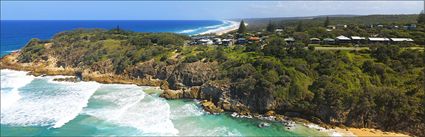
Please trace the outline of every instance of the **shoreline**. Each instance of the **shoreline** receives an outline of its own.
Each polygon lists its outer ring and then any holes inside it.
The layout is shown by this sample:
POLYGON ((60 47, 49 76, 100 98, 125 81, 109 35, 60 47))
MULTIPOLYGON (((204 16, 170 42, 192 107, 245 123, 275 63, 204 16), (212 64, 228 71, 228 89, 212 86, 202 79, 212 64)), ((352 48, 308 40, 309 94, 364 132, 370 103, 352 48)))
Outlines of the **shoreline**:
MULTIPOLYGON (((291 122, 295 122, 295 123, 308 128, 317 130, 317 131, 325 133, 331 136, 347 136, 351 137, 356 136, 396 136, 409 137, 409 135, 401 133, 391 132, 385 132, 378 129, 368 128, 356 128, 350 127, 342 128, 344 127, 326 128, 321 126, 304 119, 301 121, 292 118, 284 121, 291 122)), ((36 77, 51 76, 65 77, 69 77, 76 76, 68 74, 61 74, 57 73, 53 74, 37 75, 31 72, 33 70, 24 70, 26 69, 21 70, 14 68, 5 68, 1 67, 0 72, 3 70, 8 70, 24 72, 28 75, 36 77)), ((229 111, 229 115, 235 118, 255 118, 266 122, 269 121, 280 122, 277 120, 275 120, 276 116, 269 116, 260 114, 256 116, 248 115, 247 116, 243 115, 239 115, 233 116, 229 111)), ((112 83, 100 81, 96 79, 92 79, 88 80, 81 80, 84 81, 89 81, 98 83, 103 84, 119 84, 141 86, 146 86, 155 89, 165 91, 160 86, 150 85, 141 85, 134 83, 130 83, 112 82, 112 83)), ((72 82, 70 81, 59 81, 53 80, 59 82, 72 82)), ((196 103, 199 103, 203 100, 195 99, 199 102, 196 103)), ((284 126, 283 122, 281 126, 284 126)), ((209 113, 213 115, 213 113, 209 113)), ((232 112, 235 113, 237 112, 232 112)))
MULTIPOLYGON (((150 77, 133 79, 133 78, 108 73, 106 74, 101 74, 93 72, 81 70, 77 68, 65 67, 67 68, 58 67, 54 66, 56 59, 51 57, 47 60, 43 62, 21 63, 17 62, 17 58, 21 52, 17 51, 9 54, 5 56, 0 59, 0 70, 7 69, 27 72, 27 75, 40 76, 52 76, 56 75, 69 76, 74 76, 81 77, 83 81, 93 81, 104 84, 133 84, 139 86, 145 86, 156 87, 164 91, 172 91, 168 87, 168 83, 164 83, 164 81, 150 77)), ((402 136, 408 136, 408 135, 391 132, 378 132, 374 129, 363 129, 370 132, 361 132, 355 128, 336 127, 334 128, 324 128, 327 126, 320 126, 310 121, 303 119, 300 122, 297 117, 289 117, 291 120, 304 125, 309 128, 315 129, 319 131, 322 131, 330 136, 389 136, 393 135, 402 136)), ((279 122, 283 122, 276 118, 281 117, 286 118, 286 116, 273 113, 270 114, 246 113, 243 110, 238 113, 243 117, 252 117, 257 115, 262 117, 265 116, 273 116, 273 120, 279 122)), ((181 99, 190 99, 189 95, 195 95, 201 93, 196 93, 196 88, 191 87, 190 90, 178 91, 173 91, 169 93, 181 93, 181 99)), ((196 98, 192 97, 192 99, 196 99, 202 102, 202 98, 196 98)), ((201 104, 204 110, 208 111, 208 106, 207 108, 201 104)), ((215 109, 216 107, 214 104, 211 108, 215 109)), ((206 102, 207 105, 212 103, 210 102, 206 102)), ((232 110, 224 112, 233 112, 232 110)), ((162 98, 168 99, 166 96, 162 98)))

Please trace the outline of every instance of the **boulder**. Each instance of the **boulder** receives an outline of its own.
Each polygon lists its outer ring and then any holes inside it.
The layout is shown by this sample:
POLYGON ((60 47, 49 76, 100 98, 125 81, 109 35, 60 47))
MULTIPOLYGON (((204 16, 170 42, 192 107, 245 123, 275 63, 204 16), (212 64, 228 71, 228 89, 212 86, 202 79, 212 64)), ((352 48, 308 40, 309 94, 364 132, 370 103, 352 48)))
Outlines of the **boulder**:
POLYGON ((183 96, 184 98, 199 99, 200 97, 200 88, 198 87, 192 87, 188 89, 184 89, 183 92, 183 96))
POLYGON ((207 100, 203 100, 202 102, 201 100, 201 105, 204 109, 205 110, 208 112, 212 113, 213 114, 220 113, 224 111, 224 110, 218 107, 212 102, 207 100))
POLYGON ((271 126, 270 125, 270 124, 265 122, 261 122, 258 126, 259 128, 263 128, 271 126))
POLYGON ((276 115, 275 111, 269 110, 271 111, 268 111, 264 114, 267 116, 275 116, 276 115))
POLYGON ((169 90, 169 85, 167 81, 161 81, 160 86, 161 89, 164 90, 169 90))
POLYGON ((167 89, 169 90, 164 90, 164 92, 159 96, 167 99, 179 99, 183 97, 183 92, 180 90, 171 90, 167 89))

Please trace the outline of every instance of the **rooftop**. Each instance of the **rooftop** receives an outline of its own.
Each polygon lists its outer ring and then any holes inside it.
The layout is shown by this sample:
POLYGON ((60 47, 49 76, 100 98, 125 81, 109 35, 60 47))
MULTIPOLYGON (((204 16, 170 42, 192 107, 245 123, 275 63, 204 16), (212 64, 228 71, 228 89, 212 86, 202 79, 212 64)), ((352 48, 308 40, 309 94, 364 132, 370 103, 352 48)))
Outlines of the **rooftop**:
POLYGON ((391 38, 392 41, 397 42, 403 42, 404 41, 409 42, 413 42, 414 40, 410 38, 391 38))
POLYGON ((387 38, 379 38, 369 37, 368 39, 371 41, 389 41, 389 39, 387 38))
POLYGON ((336 37, 336 39, 341 40, 351 40, 351 39, 345 36, 341 35, 341 36, 336 37))
POLYGON ((351 39, 356 40, 365 40, 367 38, 363 37, 355 36, 351 36, 351 39))

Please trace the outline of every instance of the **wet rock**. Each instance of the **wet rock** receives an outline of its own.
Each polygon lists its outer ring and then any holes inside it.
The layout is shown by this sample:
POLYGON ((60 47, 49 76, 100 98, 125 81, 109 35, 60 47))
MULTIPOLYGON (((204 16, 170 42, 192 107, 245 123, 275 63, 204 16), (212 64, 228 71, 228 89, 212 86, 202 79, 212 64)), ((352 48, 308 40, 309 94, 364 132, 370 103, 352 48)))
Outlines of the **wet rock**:
POLYGON ((169 85, 167 81, 161 81, 160 86, 160 88, 164 90, 168 90, 169 89, 169 85))
POLYGON ((184 89, 183 92, 183 97, 186 98, 195 99, 199 99, 200 97, 200 88, 198 87, 192 87, 188 89, 184 89))
POLYGON ((222 102, 221 105, 224 110, 231 110, 231 103, 228 101, 226 100, 222 102))
POLYGON ((312 117, 311 120, 311 122, 318 124, 322 124, 323 123, 320 119, 316 117, 312 117))
POLYGON ((276 115, 275 111, 269 110, 271 111, 268 111, 264 114, 267 116, 275 116, 276 115))
POLYGON ((213 114, 220 113, 224 111, 224 110, 218 107, 212 102, 207 100, 203 100, 202 102, 201 100, 201 105, 204 109, 205 110, 208 112, 212 113, 213 114))
POLYGON ((180 90, 171 90, 167 89, 169 90, 164 90, 164 92, 159 96, 167 99, 179 99, 183 97, 183 92, 180 90))
POLYGON ((76 77, 66 77, 64 78, 54 78, 53 81, 68 82, 77 82, 80 80, 76 77))
POLYGON ((258 127, 261 128, 269 127, 271 125, 269 123, 263 122, 259 124, 258 127))
POLYGON ((275 120, 280 122, 285 121, 285 117, 282 115, 275 115, 275 120))

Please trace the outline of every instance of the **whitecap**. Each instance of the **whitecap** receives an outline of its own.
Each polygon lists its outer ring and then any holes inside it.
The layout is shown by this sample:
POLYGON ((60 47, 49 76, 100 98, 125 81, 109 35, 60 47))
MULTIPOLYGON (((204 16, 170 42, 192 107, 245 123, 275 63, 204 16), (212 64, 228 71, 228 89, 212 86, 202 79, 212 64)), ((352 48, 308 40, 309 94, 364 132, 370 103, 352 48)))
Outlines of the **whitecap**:
POLYGON ((185 104, 181 106, 174 108, 173 109, 171 113, 171 119, 175 119, 187 117, 192 117, 201 116, 205 114, 206 114, 204 110, 196 105, 197 104, 191 103, 189 104, 185 104))
POLYGON ((27 76, 27 72, 21 71, 17 71, 6 69, 2 69, 1 71, 0 69, 1 77, 1 109, 2 111, 8 108, 19 100, 21 97, 19 93, 19 88, 23 87, 31 82, 36 77, 28 75, 27 76))
POLYGON ((176 33, 184 34, 191 33, 199 30, 202 28, 198 28, 196 29, 191 29, 183 30, 176 33))
MULTIPOLYGON (((24 87, 20 93, 22 98, 4 110, 2 105, 1 118, 1 124, 21 126, 46 126, 56 128, 58 128, 64 125, 68 122, 76 117, 87 105, 90 97, 101 84, 94 82, 80 82, 71 84, 51 83, 47 82, 53 78, 51 77, 39 77, 36 81, 24 87)), ((5 86, 11 86, 11 83, 6 83, 5 86)))
POLYGON ((170 107, 164 99, 159 98, 148 95, 143 92, 143 88, 131 85, 113 85, 103 85, 101 89, 92 97, 91 102, 103 103, 107 103, 108 105, 101 107, 87 107, 83 112, 83 114, 89 115, 109 122, 114 123, 120 126, 131 127, 135 128, 142 132, 144 136, 145 135, 176 135, 178 131, 174 126, 170 118, 170 107))
POLYGON ((225 20, 224 22, 223 20, 223 25, 222 23, 220 27, 207 29, 208 30, 199 33, 199 35, 209 34, 212 33, 216 33, 220 32, 234 28, 236 28, 240 25, 237 22, 233 21, 229 21, 225 20))

